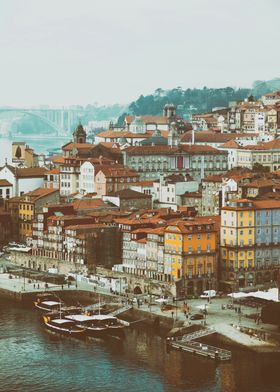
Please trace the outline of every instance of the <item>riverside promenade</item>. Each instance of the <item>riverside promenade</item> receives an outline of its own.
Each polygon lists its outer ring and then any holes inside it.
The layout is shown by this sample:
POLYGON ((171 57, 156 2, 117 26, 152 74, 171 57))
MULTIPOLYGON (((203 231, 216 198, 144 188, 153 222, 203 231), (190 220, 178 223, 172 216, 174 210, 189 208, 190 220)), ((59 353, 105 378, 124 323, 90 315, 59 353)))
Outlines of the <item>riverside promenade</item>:
POLYGON ((188 327, 195 325, 199 326, 200 328, 209 327, 213 328, 219 336, 223 337, 228 343, 240 345, 257 351, 270 352, 280 352, 280 333, 277 326, 263 323, 256 324, 252 316, 256 313, 256 309, 248 307, 242 306, 241 313, 237 313, 234 309, 229 309, 223 306, 231 302, 231 298, 227 297, 219 298, 213 298, 210 303, 203 299, 196 299, 185 301, 180 301, 170 303, 172 306, 170 310, 163 310, 161 304, 154 301, 142 301, 140 297, 130 294, 128 296, 115 295, 103 289, 94 289, 93 286, 84 282, 75 282, 71 285, 57 285, 48 283, 48 289, 43 282, 29 282, 26 278, 13 276, 11 280, 8 273, 0 273, 0 295, 12 299, 21 300, 25 297, 30 301, 40 292, 55 292, 62 295, 68 295, 73 299, 79 300, 84 293, 88 301, 92 303, 96 301, 99 295, 102 296, 102 300, 122 306, 131 301, 133 308, 127 312, 127 316, 131 317, 136 320, 146 320, 151 324, 157 319, 161 321, 162 325, 170 329, 179 330, 183 328, 187 331, 188 327), (199 313, 204 306, 207 307, 207 314, 203 320, 191 320, 191 315, 199 313), (189 313, 186 317, 186 305, 189 309, 189 313), (244 333, 243 330, 250 331, 252 333, 244 333))

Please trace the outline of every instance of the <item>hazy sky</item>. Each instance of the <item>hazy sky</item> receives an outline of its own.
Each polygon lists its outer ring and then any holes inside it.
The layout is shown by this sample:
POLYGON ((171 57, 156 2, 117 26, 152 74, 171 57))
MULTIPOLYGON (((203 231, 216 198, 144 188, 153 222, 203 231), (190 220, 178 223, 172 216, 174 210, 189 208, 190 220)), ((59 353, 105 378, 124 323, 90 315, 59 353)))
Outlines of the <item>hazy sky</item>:
POLYGON ((17 105, 24 106, 42 104, 59 105, 97 103, 127 103, 137 98, 141 93, 149 94, 159 87, 166 89, 174 87, 230 86, 250 86, 255 79, 268 79, 280 76, 280 30, 279 26, 280 0, 91 0, 0 0, 0 105, 17 105))

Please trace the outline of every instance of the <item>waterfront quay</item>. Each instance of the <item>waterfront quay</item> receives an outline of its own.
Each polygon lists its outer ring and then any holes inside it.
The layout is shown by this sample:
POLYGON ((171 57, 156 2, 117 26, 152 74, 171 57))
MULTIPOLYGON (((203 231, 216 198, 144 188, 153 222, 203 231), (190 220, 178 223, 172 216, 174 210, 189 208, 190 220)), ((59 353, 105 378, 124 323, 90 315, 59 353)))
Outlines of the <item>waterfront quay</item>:
MULTIPOLYGON (((212 298, 210 302, 204 299, 183 300, 174 302, 170 301, 166 307, 156 300, 133 294, 121 295, 113 294, 108 291, 100 289, 93 289, 92 285, 82 282, 74 282, 70 285, 60 285, 49 283, 47 287, 43 282, 32 282, 24 277, 12 275, 8 273, 0 273, 0 296, 29 303, 41 292, 54 292, 63 299, 77 303, 92 304, 102 298, 102 301, 120 308, 129 303, 132 307, 121 315, 134 322, 141 322, 163 328, 167 335, 168 331, 172 334, 188 334, 194 327, 201 328, 212 328, 219 341, 227 344, 241 346, 260 352, 280 352, 280 334, 277 326, 263 323, 255 318, 256 309, 248 306, 232 305, 232 297, 222 297, 212 298), (200 313, 203 308, 208 309, 201 320, 193 320, 192 316, 200 313)), ((212 337, 203 337, 203 341, 211 341, 212 337)))

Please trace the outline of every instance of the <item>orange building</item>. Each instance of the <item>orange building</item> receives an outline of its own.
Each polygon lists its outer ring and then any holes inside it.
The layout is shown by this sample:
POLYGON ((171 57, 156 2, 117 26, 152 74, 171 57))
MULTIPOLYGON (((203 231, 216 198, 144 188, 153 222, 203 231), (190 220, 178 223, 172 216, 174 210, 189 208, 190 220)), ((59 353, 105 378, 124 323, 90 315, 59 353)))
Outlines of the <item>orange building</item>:
POLYGON ((205 290, 212 289, 216 289, 217 283, 218 238, 218 221, 219 217, 197 217, 190 220, 180 220, 167 226, 165 230, 164 245, 165 258, 164 262, 165 270, 169 281, 175 281, 177 285, 177 292, 183 295, 201 294, 205 290))

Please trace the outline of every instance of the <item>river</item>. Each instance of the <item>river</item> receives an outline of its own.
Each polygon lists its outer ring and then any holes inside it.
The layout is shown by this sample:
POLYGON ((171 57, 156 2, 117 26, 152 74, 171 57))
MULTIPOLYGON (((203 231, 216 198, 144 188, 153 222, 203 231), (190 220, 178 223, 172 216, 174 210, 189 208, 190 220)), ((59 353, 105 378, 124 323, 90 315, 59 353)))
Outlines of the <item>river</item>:
POLYGON ((242 351, 234 351, 232 362, 218 365, 212 360, 202 359, 189 354, 174 351, 166 352, 164 340, 152 331, 135 328, 128 330, 124 342, 100 341, 83 342, 51 335, 42 327, 37 311, 8 301, 0 300, 0 391, 7 392, 13 391, 28 392, 79 392, 127 392, 245 392, 280 392, 280 356, 257 355, 242 351))

